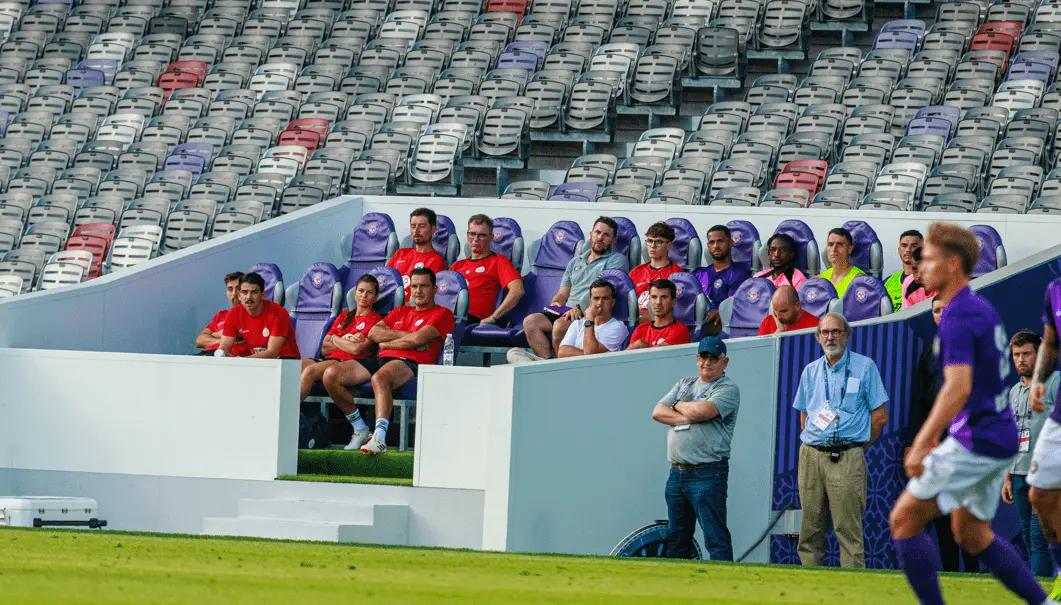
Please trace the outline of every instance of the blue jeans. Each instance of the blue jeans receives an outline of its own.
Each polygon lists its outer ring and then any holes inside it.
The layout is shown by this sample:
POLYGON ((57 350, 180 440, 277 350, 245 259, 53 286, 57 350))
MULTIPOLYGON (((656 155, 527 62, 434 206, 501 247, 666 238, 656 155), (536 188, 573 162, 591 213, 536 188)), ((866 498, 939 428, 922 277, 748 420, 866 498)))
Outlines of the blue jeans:
POLYGON ((693 554, 693 538, 697 519, 703 532, 707 550, 711 560, 733 561, 733 557, 730 533, 726 525, 727 512, 728 461, 722 460, 694 469, 682 471, 672 467, 666 486, 665 495, 668 511, 670 533, 667 546, 668 558, 691 558, 693 554))
POLYGON ((1029 499, 1029 486, 1024 475, 1010 474, 1012 486, 1013 498, 1020 519, 1021 535, 1026 550, 1029 554, 1029 561, 1031 570, 1036 576, 1052 578, 1055 574, 1053 561, 1047 547, 1037 515, 1033 512, 1029 499))

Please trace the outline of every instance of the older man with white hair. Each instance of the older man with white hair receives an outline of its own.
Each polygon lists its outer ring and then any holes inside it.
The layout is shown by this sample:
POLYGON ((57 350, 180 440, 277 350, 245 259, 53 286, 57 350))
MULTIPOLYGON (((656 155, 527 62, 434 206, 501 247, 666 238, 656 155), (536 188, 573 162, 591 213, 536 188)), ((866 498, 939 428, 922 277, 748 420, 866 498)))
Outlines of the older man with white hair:
POLYGON ((851 327, 842 315, 830 313, 823 317, 817 328, 817 337, 825 355, 806 366, 802 373, 793 406, 799 412, 802 432, 798 461, 798 487, 802 508, 802 517, 798 545, 798 554, 803 565, 821 565, 825 552, 825 533, 830 516, 840 547, 840 565, 846 568, 864 568, 864 540, 862 519, 866 508, 867 475, 864 451, 879 435, 888 420, 886 405, 889 399, 876 364, 872 359, 846 349, 851 327))

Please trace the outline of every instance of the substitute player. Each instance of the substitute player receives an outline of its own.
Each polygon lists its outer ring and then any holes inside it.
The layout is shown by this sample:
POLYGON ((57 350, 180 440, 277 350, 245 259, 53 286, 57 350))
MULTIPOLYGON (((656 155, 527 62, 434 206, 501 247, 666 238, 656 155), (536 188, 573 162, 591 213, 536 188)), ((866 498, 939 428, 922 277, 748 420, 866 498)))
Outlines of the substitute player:
POLYGON ((1014 547, 991 531, 990 524, 997 510, 1000 487, 1018 449, 1017 429, 1004 392, 1004 378, 1011 368, 1006 354, 1007 338, 995 308, 968 288, 969 277, 979 257, 978 243, 970 231, 952 224, 936 223, 930 227, 921 265, 924 287, 938 292, 937 297, 946 305, 934 345, 943 373, 943 382, 936 401, 905 458, 904 465, 910 480, 891 513, 890 524, 900 566, 922 604, 935 605, 944 603, 938 579, 938 554, 931 538, 923 530, 937 515, 951 513, 953 532, 958 545, 979 559, 1005 586, 1031 605, 1051 603, 1014 547), (939 443, 940 434, 949 424, 948 437, 939 443))
MULTIPOLYGON (((1044 536, 1055 564, 1061 569, 1061 406, 1055 401, 1054 407, 1043 427, 1034 451, 1027 481, 1031 486, 1029 495, 1032 505, 1039 517, 1044 536)), ((1043 340, 1041 346, 1042 362, 1037 365, 1034 385, 1029 396, 1030 406, 1037 412, 1044 411, 1045 381, 1058 361, 1059 335, 1061 328, 1061 278, 1057 278, 1048 285, 1045 293, 1042 320, 1044 325, 1043 340)), ((1061 599, 1061 575, 1055 581, 1051 599, 1061 599)))

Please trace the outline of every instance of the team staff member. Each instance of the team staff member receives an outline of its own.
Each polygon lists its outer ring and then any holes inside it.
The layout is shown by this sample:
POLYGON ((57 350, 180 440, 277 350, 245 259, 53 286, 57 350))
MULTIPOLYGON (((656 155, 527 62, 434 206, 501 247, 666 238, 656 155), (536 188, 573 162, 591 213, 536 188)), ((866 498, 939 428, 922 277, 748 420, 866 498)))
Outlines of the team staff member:
POLYGON ((265 282, 259 274, 252 272, 243 276, 240 280, 240 305, 231 309, 226 316, 220 348, 215 353, 218 357, 233 356, 264 358, 300 359, 300 355, 290 316, 282 306, 264 297, 265 282), (235 348, 238 336, 243 339, 243 347, 235 348))
POLYGON ((368 335, 374 325, 383 318, 373 308, 378 298, 379 282, 373 275, 365 274, 356 282, 354 292, 355 308, 340 314, 324 337, 321 347, 322 360, 304 359, 302 363, 301 384, 301 399, 305 400, 316 381, 322 381, 326 390, 351 424, 353 431, 353 439, 344 449, 356 450, 367 441, 371 435, 369 428, 362 418, 347 388, 369 380, 370 375, 361 364, 370 364, 376 351, 376 344, 369 339, 368 335))
POLYGON ((670 258, 669 254, 675 237, 675 231, 673 227, 664 222, 657 222, 650 226, 646 232, 645 242, 649 259, 648 261, 632 269, 629 274, 634 286, 638 301, 640 321, 648 321, 649 295, 650 285, 657 280, 666 278, 674 273, 681 272, 682 268, 670 258))
POLYGON ((717 309, 721 302, 734 295, 739 287, 751 274, 749 267, 739 263, 734 263, 732 259, 732 248, 734 244, 729 226, 719 224, 709 228, 706 234, 707 240, 707 252, 713 262, 706 267, 697 268, 693 273, 699 281, 712 309, 717 309))
POLYGON ((762 321, 757 334, 762 336, 776 333, 817 327, 820 319, 802 309, 798 295, 794 287, 785 285, 776 289, 771 301, 771 311, 762 321))
POLYGON ((386 266, 395 268, 402 277, 406 300, 410 300, 410 277, 413 270, 417 268, 428 268, 435 274, 446 269, 446 259, 433 248, 433 238, 437 229, 437 215, 433 210, 426 208, 417 208, 411 212, 409 227, 413 248, 399 248, 387 262, 386 266))
POLYGON ((798 291, 806 280, 806 275, 795 265, 797 248, 797 243, 790 235, 783 233, 776 233, 768 239, 767 244, 769 267, 755 274, 754 277, 763 277, 769 279, 777 287, 784 285, 790 285, 798 291))
POLYGON ((372 438, 359 448, 362 453, 379 454, 386 451, 386 435, 393 405, 393 390, 400 387, 417 375, 418 365, 435 364, 441 352, 445 337, 453 331, 455 324, 454 314, 448 309, 435 304, 436 276, 429 268, 415 268, 410 275, 411 306, 396 307, 370 330, 369 338, 379 346, 378 368, 372 371, 371 382, 375 400, 376 423, 372 438))
POLYGON ((652 416, 654 420, 669 427, 667 434, 667 457, 672 466, 665 490, 670 530, 667 547, 667 557, 690 558, 693 553, 693 534, 698 520, 704 535, 705 544, 711 560, 733 561, 731 536, 727 526, 728 465, 731 441, 740 403, 740 393, 737 384, 724 374, 728 364, 726 344, 719 338, 711 335, 700 341, 697 351, 698 376, 683 378, 655 405, 652 416))
POLYGON ((1029 498, 1029 488, 1027 477, 1031 464, 1031 458, 1042 429, 1053 406, 1061 374, 1054 371, 1046 382, 1044 409, 1035 410, 1030 406, 1029 396, 1034 366, 1042 338, 1029 330, 1019 330, 1010 340, 1010 353, 1020 380, 1009 389, 1008 399, 1018 426, 1018 453, 1009 472, 1005 477, 1002 489, 1002 500, 1009 504, 1016 504, 1021 530, 1021 537, 1029 556, 1029 563, 1034 574, 1041 577, 1054 576, 1054 565, 1046 546, 1038 515, 1033 514, 1029 498))
MULTIPOLYGON (((229 273, 223 278, 226 289, 226 295, 231 307, 217 311, 208 324, 195 339, 195 347, 202 349, 199 355, 212 355, 220 347, 225 319, 229 311, 240 304, 239 283, 244 274, 238 271, 229 273)), ((235 355, 239 355, 238 349, 235 355)), ((240 347, 237 342, 236 348, 240 347)))
POLYGON ((558 349, 558 358, 563 358, 620 351, 629 333, 626 325, 614 317, 612 312, 616 301, 614 285, 606 280, 600 278, 592 284, 590 291, 590 301, 586 308, 584 320, 581 324, 571 324, 558 349))
POLYGON ((849 231, 840 227, 830 230, 827 239, 827 257, 831 265, 817 277, 828 280, 833 284, 839 298, 843 297, 855 277, 865 274, 863 270, 851 264, 850 257, 854 248, 853 238, 849 231))
POLYGON ((884 284, 893 304, 893 311, 899 311, 902 305, 903 291, 903 281, 913 273, 913 250, 923 247, 923 236, 918 230, 907 230, 900 235, 898 250, 899 257, 902 263, 902 269, 888 276, 884 284))
POLYGON ((688 329, 685 325, 674 318, 673 311, 677 293, 676 285, 668 279, 660 279, 652 282, 649 291, 649 303, 653 316, 652 321, 639 324, 631 335, 628 350, 661 346, 665 346, 689 343, 691 338, 688 329))
POLYGON ((509 259, 492 251, 491 246, 494 237, 492 220, 484 214, 476 214, 469 218, 467 230, 467 239, 470 250, 469 258, 456 261, 450 269, 463 275, 468 285, 469 297, 469 312, 468 323, 495 324, 517 305, 524 294, 524 287, 522 278, 509 259), (504 299, 497 303, 498 295, 503 287, 506 291, 504 299))
POLYGON ((825 552, 825 534, 830 516, 840 547, 840 565, 846 568, 864 568, 863 518, 866 506, 867 478, 864 450, 876 439, 887 422, 888 416, 886 405, 889 399, 874 360, 846 349, 851 330, 844 316, 830 312, 821 319, 816 335, 825 355, 806 366, 801 375, 793 407, 799 411, 802 431, 798 462, 798 488, 803 510, 798 545, 798 554, 803 565, 821 565, 825 552))

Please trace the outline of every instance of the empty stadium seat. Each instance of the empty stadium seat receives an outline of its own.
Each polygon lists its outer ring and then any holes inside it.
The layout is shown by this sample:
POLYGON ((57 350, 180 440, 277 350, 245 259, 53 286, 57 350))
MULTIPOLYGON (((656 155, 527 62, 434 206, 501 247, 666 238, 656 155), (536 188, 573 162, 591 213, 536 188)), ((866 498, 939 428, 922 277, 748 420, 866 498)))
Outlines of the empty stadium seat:
POLYGON ((776 288, 772 282, 764 278, 750 278, 742 283, 735 294, 721 303, 719 310, 723 325, 723 330, 731 337, 753 336, 757 335, 759 327, 764 317, 769 314, 771 299, 776 288))
POLYGON ((848 321, 856 321, 883 316, 891 313, 894 309, 893 304, 882 282, 876 278, 868 275, 859 275, 854 278, 841 301, 842 313, 848 321))
POLYGON ((300 278, 299 282, 288 287, 285 296, 291 306, 290 311, 294 325, 294 337, 304 358, 317 358, 323 338, 342 309, 343 299, 342 281, 338 270, 331 263, 319 262, 309 266, 300 278))

